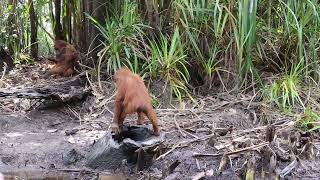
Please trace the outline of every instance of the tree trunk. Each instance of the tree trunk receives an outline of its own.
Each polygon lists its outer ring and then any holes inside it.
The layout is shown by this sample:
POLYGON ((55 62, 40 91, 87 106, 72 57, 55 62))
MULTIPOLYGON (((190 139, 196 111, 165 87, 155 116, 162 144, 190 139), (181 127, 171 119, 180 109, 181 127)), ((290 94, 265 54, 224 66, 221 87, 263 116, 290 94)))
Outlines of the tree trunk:
POLYGON ((79 27, 79 9, 79 3, 81 3, 81 1, 78 1, 70 0, 70 8, 71 16, 74 18, 70 19, 70 21, 73 26, 72 27, 72 31, 71 29, 72 35, 71 40, 73 43, 76 49, 78 49, 79 48, 78 43, 78 30, 77 30, 79 27), (71 21, 72 19, 72 23, 71 21))
MULTIPOLYGON (((106 12, 106 1, 104 0, 95 0, 93 4, 93 10, 92 15, 99 23, 103 25, 105 24, 106 12)), ((91 25, 91 35, 90 39, 93 40, 93 44, 92 42, 93 48, 97 47, 100 43, 101 39, 102 41, 103 39, 98 29, 93 25, 91 25)))
POLYGON ((142 16, 147 23, 148 21, 148 25, 152 27, 153 28, 148 31, 150 37, 154 37, 154 35, 156 35, 159 30, 161 31, 160 23, 159 8, 158 10, 159 5, 158 0, 140 0, 139 5, 139 11, 142 16))
MULTIPOLYGON (((12 57, 11 57, 5 49, 2 49, 4 48, 0 46, 0 71, 2 74, 4 67, 6 70, 5 74, 6 73, 9 72, 13 67, 14 66, 12 57)), ((1 87, 1 82, 0 85, 1 87)))
POLYGON ((31 51, 30 53, 32 57, 36 60, 38 56, 38 51, 37 34, 37 17, 35 12, 33 0, 28 0, 29 11, 29 15, 31 27, 31 51))
POLYGON ((8 1, 7 7, 12 6, 12 8, 8 15, 8 26, 7 24, 9 37, 8 44, 8 50, 3 49, 3 47, 0 47, 0 69, 2 73, 2 71, 4 67, 4 63, 6 63, 7 67, 6 68, 6 72, 7 72, 13 68, 14 66, 12 55, 14 54, 13 48, 14 50, 14 44, 16 39, 12 37, 15 32, 14 32, 16 24, 15 21, 15 10, 17 2, 16 0, 8 0, 7 3, 8 1))
MULTIPOLYGON (((85 48, 89 51, 89 46, 91 42, 90 36, 92 24, 88 18, 86 18, 86 15, 84 15, 85 23, 86 21, 85 26, 85 34, 86 40, 88 44, 89 45, 85 48)), ((84 12, 88 14, 92 15, 93 9, 93 2, 91 1, 83 0, 85 1, 84 4, 84 12)))
POLYGON ((8 10, 10 6, 12 7, 9 13, 8 18, 8 30, 9 38, 10 38, 8 42, 8 51, 10 56, 12 56, 14 53, 14 43, 16 42, 16 38, 12 35, 15 34, 17 35, 17 32, 15 32, 16 23, 15 18, 15 11, 17 3, 17 0, 8 0, 8 10))
POLYGON ((61 20, 61 0, 54 0, 55 14, 55 21, 53 29, 54 29, 55 39, 58 40, 66 40, 65 35, 62 28, 61 22, 60 18, 61 20))
POLYGON ((71 14, 71 3, 70 1, 72 0, 64 0, 63 7, 64 7, 63 10, 64 14, 63 19, 63 30, 66 36, 66 40, 70 43, 71 43, 72 37, 72 31, 71 14))
MULTIPOLYGON (((101 44, 100 41, 104 39, 102 37, 100 34, 99 30, 94 26, 92 22, 88 21, 86 21, 86 40, 87 42, 90 46, 88 50, 89 51, 91 52, 90 55, 95 61, 98 57, 97 58, 97 53, 100 49, 96 47, 101 44)), ((96 21, 103 25, 105 24, 105 18, 107 17, 106 8, 106 3, 108 3, 104 0, 96 0, 94 1, 87 1, 86 5, 85 10, 86 13, 91 15, 96 21)))
POLYGON ((76 19, 76 24, 74 24, 74 30, 77 31, 75 36, 77 44, 77 50, 78 48, 81 52, 85 52, 87 50, 89 42, 88 44, 87 41, 87 27, 88 21, 85 16, 84 12, 86 12, 86 4, 87 6, 86 0, 82 0, 80 1, 76 1, 79 3, 78 6, 77 12, 77 16, 74 16, 74 19, 76 19))
POLYGON ((162 28, 161 26, 162 33, 167 33, 162 31, 165 30, 169 27, 170 27, 169 23, 171 22, 171 18, 170 20, 171 14, 172 0, 163 0, 163 4, 162 4, 160 12, 161 12, 160 16, 162 17, 163 21, 162 28))

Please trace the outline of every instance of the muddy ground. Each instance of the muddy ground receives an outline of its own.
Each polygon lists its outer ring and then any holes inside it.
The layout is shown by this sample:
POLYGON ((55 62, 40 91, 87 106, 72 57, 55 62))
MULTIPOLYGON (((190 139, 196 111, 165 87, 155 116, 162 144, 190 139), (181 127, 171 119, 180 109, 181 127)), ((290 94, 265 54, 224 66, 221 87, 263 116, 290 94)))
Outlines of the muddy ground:
MULTIPOLYGON (((34 101, 14 98, 0 98, 0 172, 12 174, 20 172, 29 172, 29 177, 49 172, 55 176, 62 176, 66 179, 74 179, 79 178, 88 179, 95 178, 100 173, 117 175, 134 179, 190 179, 202 172, 208 171, 205 179, 244 179, 250 175, 250 169, 254 172, 257 179, 262 179, 262 172, 266 172, 264 178, 269 179, 282 175, 282 179, 317 179, 320 175, 320 160, 318 156, 320 145, 317 135, 306 134, 296 129, 293 122, 296 117, 283 115, 259 102, 255 102, 254 97, 247 95, 238 95, 220 94, 204 97, 197 97, 197 106, 193 103, 187 103, 179 110, 169 106, 160 105, 157 109, 157 114, 160 121, 165 138, 165 142, 161 150, 163 155, 144 171, 138 172, 134 169, 126 168, 115 171, 108 171, 100 172, 84 166, 85 159, 93 143, 101 137, 108 131, 112 116, 113 101, 111 97, 113 91, 96 93, 81 103, 50 108, 29 108, 34 101), (273 124, 275 132, 270 143, 266 139, 267 124, 273 124), (78 159, 73 162, 66 161, 67 154, 75 150, 79 155, 78 159), (65 134, 73 129, 78 130, 72 135, 65 134), (173 168, 169 166, 177 162, 177 167, 173 168), (312 144, 311 148, 307 148, 309 144, 312 144), (294 166, 287 166, 294 163, 294 166), (198 152, 198 156, 193 155, 198 152)), ((10 75, 2 79, 2 87, 8 88, 17 87, 28 87, 47 82, 41 79, 37 71, 30 71, 31 68, 41 71, 42 65, 36 65, 32 67, 22 67, 16 70, 10 75)), ((127 118, 126 123, 133 123, 137 116, 133 115, 127 118)))

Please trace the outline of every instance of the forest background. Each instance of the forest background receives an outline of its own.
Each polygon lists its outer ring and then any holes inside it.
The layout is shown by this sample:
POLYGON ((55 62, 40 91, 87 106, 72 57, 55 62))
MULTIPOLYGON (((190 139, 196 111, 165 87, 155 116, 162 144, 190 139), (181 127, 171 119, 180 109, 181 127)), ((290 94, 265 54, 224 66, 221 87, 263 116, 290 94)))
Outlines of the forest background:
MULTIPOLYGON (((0 2, 0 44, 1 58, 8 56, 6 63, 9 67, 15 64, 28 63, 33 63, 53 53, 52 46, 54 39, 63 39, 74 45, 83 55, 82 64, 93 76, 97 82, 111 75, 119 68, 125 65, 135 72, 141 75, 148 84, 162 82, 164 91, 168 90, 170 94, 170 101, 177 100, 181 102, 186 98, 192 98, 197 95, 207 95, 219 92, 254 94, 256 98, 271 107, 280 108, 283 113, 303 113, 300 127, 312 130, 319 129, 319 111, 317 91, 320 78, 319 58, 320 36, 320 3, 316 0, 185 0, 96 0, 92 1, 78 0, 5 0, 0 2), (316 96, 311 99, 311 94, 316 96)), ((105 88, 100 83, 100 89, 105 88)))

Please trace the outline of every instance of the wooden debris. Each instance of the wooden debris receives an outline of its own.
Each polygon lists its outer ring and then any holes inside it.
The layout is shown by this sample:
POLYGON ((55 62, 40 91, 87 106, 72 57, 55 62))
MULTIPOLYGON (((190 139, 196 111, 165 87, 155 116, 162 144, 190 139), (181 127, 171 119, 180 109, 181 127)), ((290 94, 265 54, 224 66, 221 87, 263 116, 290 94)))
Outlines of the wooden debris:
POLYGON ((89 153, 87 154, 86 165, 87 166, 93 169, 97 169, 102 170, 111 169, 115 170, 121 167, 123 160, 127 160, 128 163, 136 165, 136 169, 140 171, 145 167, 150 166, 153 162, 154 157, 157 152, 153 151, 162 144, 164 140, 163 133, 159 136, 152 136, 153 132, 146 125, 136 126, 130 126, 124 125, 122 133, 116 137, 112 136, 109 132, 104 136, 97 141, 91 149, 89 153))
POLYGON ((255 157, 253 156, 251 156, 247 163, 245 178, 247 180, 254 180, 255 178, 255 157))
POLYGON ((275 134, 275 126, 271 124, 272 125, 268 125, 266 129, 266 135, 265 140, 268 142, 272 142, 274 140, 275 134))
POLYGON ((262 170, 261 175, 263 178, 272 179, 277 179, 276 169, 276 165, 277 161, 276 155, 272 150, 271 148, 265 148, 261 150, 261 155, 260 153, 261 160, 261 164, 262 170))
POLYGON ((174 172, 176 173, 171 174, 164 179, 165 180, 176 180, 177 178, 180 174, 179 172, 174 172))
POLYGON ((220 174, 221 174, 225 167, 227 163, 228 156, 227 155, 223 155, 221 159, 217 173, 220 174))
POLYGON ((180 143, 178 143, 174 145, 170 150, 163 154, 159 156, 156 160, 158 160, 162 158, 163 158, 169 154, 179 146, 180 146, 180 143))
POLYGON ((21 89, 5 89, 1 88, 0 91, 0 97, 12 97, 32 99, 46 99, 65 102, 67 101, 79 99, 80 100, 82 99, 91 93, 91 92, 90 88, 86 87, 86 82, 87 82, 86 78, 85 73, 82 73, 66 81, 64 81, 44 86, 32 87, 21 89))
POLYGON ((309 133, 302 133, 302 136, 300 140, 301 141, 301 145, 303 145, 303 146, 300 152, 299 157, 303 157, 307 159, 311 159, 313 158, 315 154, 314 151, 313 136, 309 133))
POLYGON ((255 145, 241 149, 234 151, 225 153, 211 154, 209 154, 195 153, 194 152, 193 157, 204 157, 208 156, 213 157, 221 156, 225 154, 226 155, 228 155, 240 153, 245 151, 258 149, 268 145, 270 144, 267 142, 265 142, 257 145, 255 145))
POLYGON ((210 170, 207 170, 203 172, 201 172, 195 175, 192 179, 193 180, 200 180, 200 179, 205 177, 209 177, 213 176, 214 170, 212 169, 208 169, 210 170))
POLYGON ((177 160, 173 162, 169 167, 169 174, 173 173, 173 172, 177 166, 181 163, 179 160, 177 160))
POLYGON ((177 166, 179 166, 181 162, 179 160, 175 160, 173 163, 172 160, 169 164, 169 166, 166 165, 162 170, 162 177, 167 177, 171 175, 169 174, 173 174, 171 173, 175 174, 174 171, 175 170, 177 166))
POLYGON ((314 146, 312 142, 307 142, 303 147, 300 154, 302 155, 307 159, 311 159, 313 158, 315 154, 314 153, 313 146, 314 146))
POLYGON ((292 171, 298 164, 298 162, 296 158, 294 161, 293 161, 280 172, 280 177, 283 178, 284 177, 292 171))
POLYGON ((65 135, 67 136, 76 134, 79 130, 80 129, 75 128, 73 129, 69 129, 65 130, 65 135))

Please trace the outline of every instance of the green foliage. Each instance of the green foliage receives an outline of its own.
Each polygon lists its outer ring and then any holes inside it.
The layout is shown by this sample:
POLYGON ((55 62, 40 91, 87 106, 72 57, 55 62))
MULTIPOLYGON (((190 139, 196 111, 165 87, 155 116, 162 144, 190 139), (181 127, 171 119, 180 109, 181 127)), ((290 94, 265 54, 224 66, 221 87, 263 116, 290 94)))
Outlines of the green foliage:
POLYGON ((187 66, 186 56, 184 52, 184 47, 181 41, 181 38, 179 33, 179 29, 176 26, 173 36, 170 42, 167 37, 162 34, 160 35, 159 44, 154 41, 150 42, 151 50, 151 56, 152 58, 150 66, 150 73, 153 77, 156 73, 160 75, 159 77, 164 79, 169 85, 170 91, 181 101, 184 94, 188 94, 188 91, 186 85, 190 81, 190 76, 188 71, 187 66))
POLYGON ((229 14, 223 2, 221 2, 218 0, 211 2, 204 0, 192 1, 194 0, 175 0, 174 3, 174 8, 176 12, 175 22, 181 27, 183 31, 182 38, 188 51, 189 57, 198 57, 194 60, 200 64, 204 62, 214 56, 216 57, 218 56, 215 51, 210 51, 219 44, 219 46, 224 39, 223 34, 227 20, 228 20, 229 14))
POLYGON ((219 69, 217 67, 217 63, 218 63, 216 59, 217 59, 217 57, 218 51, 216 46, 214 46, 211 53, 210 52, 211 58, 210 56, 208 60, 203 60, 201 61, 202 67, 204 71, 204 73, 208 78, 206 79, 211 80, 212 80, 214 73, 216 73, 219 69))
POLYGON ((25 47, 27 48, 20 51, 22 52, 20 52, 16 49, 13 51, 15 52, 13 58, 14 64, 21 64, 23 63, 28 64, 32 64, 34 63, 34 59, 32 59, 32 57, 27 53, 28 47, 25 47))
MULTIPOLYGON (((218 0, 188 0, 156 1, 145 5, 149 7, 140 6, 137 1, 130 0, 120 1, 113 0, 107 2, 106 22, 99 22, 93 17, 87 14, 87 16, 101 34, 101 48, 98 54, 99 58, 96 62, 97 73, 100 80, 102 72, 110 74, 122 66, 127 66, 134 72, 151 81, 157 79, 164 80, 174 96, 181 100, 186 96, 190 96, 188 88, 193 79, 201 79, 198 81, 211 85, 214 81, 217 73, 223 85, 232 79, 237 83, 231 85, 243 88, 253 87, 264 88, 265 92, 264 96, 266 101, 275 103, 283 109, 290 109, 298 103, 303 106, 299 92, 302 85, 320 84, 320 76, 319 52, 320 46, 320 19, 319 15, 320 7, 318 0, 277 0, 273 1, 259 0, 232 0, 228 1, 218 0), (264 70, 282 76, 266 87, 260 77, 264 70), (155 24, 159 26, 152 31, 150 26, 155 24), (219 71, 226 74, 220 76, 219 71), (155 18, 160 20, 158 25, 155 18), (166 7, 170 9, 162 9, 166 7)), ((8 6, 6 1, 0 1, 0 8, 0 27, 0 46, 12 47, 17 62, 28 60, 27 56, 20 56, 26 54, 30 46, 29 32, 28 7, 24 1, 18 2, 18 7, 8 6), (8 21, 9 17, 14 18, 15 25, 8 21)), ((52 1, 41 0, 34 1, 39 20, 39 49, 41 56, 50 53, 51 43, 45 31, 51 32, 50 28, 53 22, 52 1)), ((79 0, 73 7, 76 15, 81 17, 81 4, 79 0)), ((62 20, 66 20, 66 13, 64 4, 62 20)))
POLYGON ((258 1, 239 0, 238 3, 238 11, 237 20, 233 26, 235 38, 235 40, 237 47, 237 51, 238 63, 240 78, 242 84, 246 84, 248 79, 257 79, 261 86, 261 82, 257 71, 253 63, 253 55, 256 35, 257 15, 257 7, 258 1))
POLYGON ((155 106, 155 108, 159 106, 160 104, 160 103, 156 96, 155 96, 151 93, 150 92, 151 101, 154 108, 155 106))
POLYGON ((24 53, 16 53, 14 57, 14 63, 17 64, 25 63, 28 64, 33 64, 34 62, 34 61, 28 54, 24 53))
POLYGON ((297 119, 296 124, 296 126, 304 130, 309 131, 318 131, 319 128, 320 130, 320 115, 310 107, 307 107, 304 111, 303 115, 297 119))
MULTIPOLYGON (((12 1, 17 3, 16 6, 8 5, 8 1, 0 1, 0 46, 5 47, 11 51, 15 63, 20 63, 24 62, 29 63, 33 63, 28 54, 30 49, 31 42, 30 41, 30 29, 29 8, 27 1, 12 1)), ((36 13, 37 13, 39 26, 46 25, 46 31, 52 31, 48 27, 48 23, 41 18, 48 16, 48 0, 37 0, 39 1, 34 1, 36 13)), ((49 54, 49 48, 53 48, 47 44, 48 40, 48 36, 45 36, 45 32, 38 27, 38 35, 39 55, 45 55, 49 54)))
MULTIPOLYGON (((160 32, 157 39, 149 39, 144 32, 147 27, 139 15, 136 4, 132 1, 126 0, 121 8, 120 12, 115 12, 112 19, 108 19, 106 25, 102 26, 95 23, 105 38, 104 47, 100 53, 101 67, 111 73, 122 65, 128 66, 131 70, 144 76, 148 75, 152 79, 163 78, 174 95, 180 100, 188 93, 188 84, 194 74, 190 74, 190 68, 199 68, 195 71, 207 82, 212 83, 214 75, 222 70, 229 73, 222 64, 234 67, 231 71, 235 73, 235 78, 239 78, 240 87, 247 87, 254 81, 259 87, 263 87, 263 83, 260 77, 261 68, 256 66, 261 63, 263 67, 275 67, 273 71, 283 73, 283 78, 273 82, 267 89, 265 97, 270 101, 285 109, 290 108, 298 102, 302 105, 298 90, 301 83, 307 77, 314 82, 319 81, 318 51, 320 46, 319 29, 319 18, 318 14, 320 7, 315 0, 305 1, 296 1, 292 0, 284 1, 264 1, 242 0, 238 1, 204 0, 174 0, 170 10, 172 15, 171 22, 171 34, 160 32)), ((168 20, 161 15, 162 21, 168 20)))
POLYGON ((108 19, 106 19, 106 24, 104 25, 101 24, 88 14, 89 18, 95 25, 101 33, 104 39, 104 42, 101 42, 103 47, 98 54, 99 58, 98 69, 105 68, 108 73, 112 73, 127 63, 128 63, 131 68, 137 66, 136 62, 138 54, 142 54, 137 46, 142 39, 144 32, 145 25, 141 24, 140 19, 138 14, 134 13, 137 8, 137 4, 126 0, 119 15, 120 16, 111 17, 108 19), (135 66, 131 63, 136 63, 135 66))
POLYGON ((269 90, 269 96, 271 101, 275 102, 278 106, 279 107, 285 109, 292 108, 293 105, 294 107, 295 102, 301 102, 298 92, 297 84, 300 82, 294 77, 290 76, 286 76, 282 79, 278 80, 275 82, 273 82, 269 90))
POLYGON ((298 64, 287 76, 287 74, 281 79, 277 80, 270 85, 266 90, 266 94, 265 95, 267 98, 269 102, 273 102, 277 104, 277 106, 283 109, 284 110, 288 110, 292 108, 297 102, 303 107, 304 107, 304 105, 299 95, 299 87, 301 84, 301 76, 302 68, 301 64, 298 64))
POLYGON ((174 0, 174 5, 177 12, 176 23, 183 27, 185 31, 186 36, 185 38, 186 44, 191 48, 195 48, 193 49, 195 50, 191 52, 197 55, 201 60, 203 57, 203 53, 199 46, 199 35, 201 32, 202 34, 201 29, 208 29, 210 26, 209 20, 210 16, 209 14, 211 10, 206 8, 207 4, 208 5, 206 1, 179 0, 175 1, 174 0))

